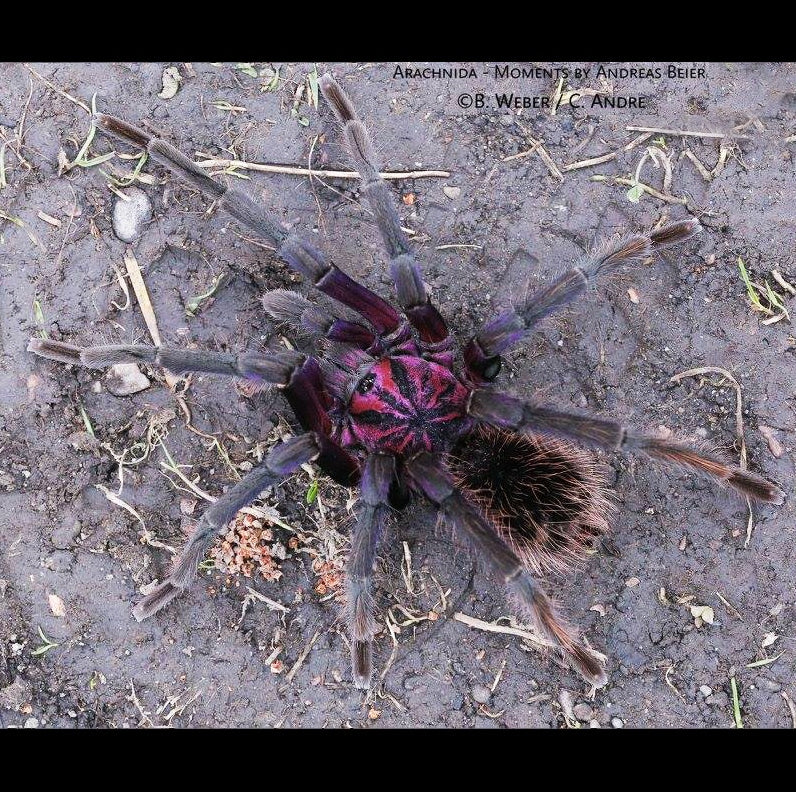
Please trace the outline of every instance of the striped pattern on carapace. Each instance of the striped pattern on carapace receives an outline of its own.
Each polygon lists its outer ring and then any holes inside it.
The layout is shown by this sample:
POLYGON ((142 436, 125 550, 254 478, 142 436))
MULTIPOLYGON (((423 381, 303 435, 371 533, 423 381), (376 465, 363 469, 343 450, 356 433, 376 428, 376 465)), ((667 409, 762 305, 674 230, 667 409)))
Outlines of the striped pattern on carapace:
POLYGON ((343 435, 343 445, 360 444, 368 450, 404 455, 425 451, 438 451, 447 449, 472 423, 467 414, 467 402, 470 392, 448 368, 415 355, 403 354, 384 358, 376 363, 356 387, 349 402, 343 435))

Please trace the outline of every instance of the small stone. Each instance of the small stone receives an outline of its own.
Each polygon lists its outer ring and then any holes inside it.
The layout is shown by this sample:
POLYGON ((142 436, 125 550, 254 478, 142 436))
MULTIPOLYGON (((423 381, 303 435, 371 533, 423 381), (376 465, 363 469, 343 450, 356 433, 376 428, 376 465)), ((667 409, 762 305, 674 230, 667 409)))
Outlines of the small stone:
POLYGON ((129 199, 117 198, 113 211, 113 226, 114 232, 119 239, 128 243, 133 242, 140 234, 144 224, 152 217, 152 205, 146 193, 138 188, 132 187, 122 193, 129 199))
POLYGON ((456 200, 460 196, 461 192, 461 188, 454 186, 449 186, 447 185, 442 188, 444 193, 448 198, 452 200, 456 200))
POLYGON ((486 687, 482 685, 474 685, 471 689, 471 696, 476 703, 484 705, 488 704, 492 695, 491 691, 486 687))
POLYGON ((600 722, 596 719, 593 719, 589 721, 589 728, 601 728, 600 722))
POLYGON ((699 689, 703 696, 706 698, 712 695, 714 693, 713 692, 712 688, 706 685, 702 685, 699 689))
POLYGON ((40 722, 34 717, 26 719, 24 724, 24 728, 38 728, 40 722))
POLYGON ((590 721, 593 716, 593 709, 588 703, 583 702, 576 704, 573 708, 573 713, 578 720, 583 722, 590 721))
POLYGON ((106 374, 105 379, 107 390, 113 395, 118 397, 129 396, 150 387, 150 380, 140 371, 135 363, 125 363, 112 366, 106 374))
MULTIPOLYGON (((0 690, 0 706, 12 710, 18 710, 29 700, 32 691, 31 684, 18 676, 14 682, 0 690)), ((16 655, 12 643, 12 656, 16 655)))
POLYGON ((611 720, 611 724, 613 728, 622 728, 624 727, 624 723, 621 718, 617 717, 613 717, 611 720))
POLYGON ((723 691, 719 691, 706 698, 706 703, 710 705, 724 708, 729 706, 729 696, 723 691))

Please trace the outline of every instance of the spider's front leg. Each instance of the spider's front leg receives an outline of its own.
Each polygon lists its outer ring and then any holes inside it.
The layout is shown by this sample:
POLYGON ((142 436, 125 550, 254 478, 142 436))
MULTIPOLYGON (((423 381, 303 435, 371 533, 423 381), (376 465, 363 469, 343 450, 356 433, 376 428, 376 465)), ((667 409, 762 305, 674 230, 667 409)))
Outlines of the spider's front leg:
POLYGON ((133 612, 138 622, 151 616, 188 588, 197 574, 197 568, 213 538, 226 527, 240 509, 249 504, 264 490, 280 482, 302 464, 317 459, 322 451, 316 435, 306 434, 287 441, 271 451, 262 464, 253 470, 208 508, 201 517, 192 536, 181 552, 170 575, 151 592, 135 605, 133 612))
POLYGON ((377 334, 391 334, 401 325, 399 314, 389 303, 350 277, 333 264, 329 264, 320 250, 297 234, 289 234, 272 214, 246 193, 236 188, 229 188, 206 173, 194 162, 165 140, 153 137, 146 132, 113 115, 97 114, 94 119, 99 128, 108 134, 145 149, 153 159, 218 202, 219 206, 262 238, 272 241, 277 245, 279 255, 290 267, 304 276, 320 291, 357 312, 369 322, 377 334))
POLYGON ((281 352, 268 354, 254 353, 235 354, 200 350, 184 350, 144 345, 110 345, 82 347, 54 340, 33 338, 29 341, 28 350, 42 357, 63 363, 81 365, 91 368, 102 368, 121 363, 146 363, 160 366, 178 375, 194 372, 240 377, 257 385, 274 385, 282 390, 304 430, 317 432, 320 445, 319 466, 343 486, 353 486, 359 479, 359 464, 355 458, 329 438, 332 427, 327 410, 329 406, 317 361, 298 352, 281 352))
POLYGON ((362 180, 362 189, 373 213, 391 261, 390 270, 399 302, 412 326, 417 330, 421 340, 433 350, 436 345, 445 345, 449 337, 448 329, 440 313, 431 303, 422 279, 422 274, 413 254, 406 235, 402 229, 393 198, 386 183, 380 174, 377 160, 373 146, 366 128, 357 115, 352 103, 341 87, 328 73, 319 79, 319 85, 323 95, 343 125, 344 137, 350 157, 362 180))

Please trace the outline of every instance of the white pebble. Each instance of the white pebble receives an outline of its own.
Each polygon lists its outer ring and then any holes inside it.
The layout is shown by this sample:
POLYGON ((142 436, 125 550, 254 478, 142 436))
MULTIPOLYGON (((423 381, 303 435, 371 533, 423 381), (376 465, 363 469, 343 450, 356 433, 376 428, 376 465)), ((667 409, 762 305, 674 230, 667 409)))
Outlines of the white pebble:
POLYGON ((452 200, 456 200, 460 196, 461 192, 461 188, 454 186, 447 186, 447 185, 442 188, 444 193, 448 198, 452 200))
POLYGON ((116 364, 110 368, 105 377, 105 382, 107 390, 113 395, 118 397, 131 395, 150 387, 150 382, 146 376, 140 371, 135 363, 126 363, 124 364, 116 364))
POLYGON ((114 232, 119 239, 128 243, 133 242, 140 234, 144 224, 152 217, 152 206, 147 194, 138 188, 133 187, 128 189, 123 193, 129 200, 118 198, 115 203, 113 213, 113 226, 114 232))
POLYGON ((699 689, 702 694, 705 698, 709 697, 713 692, 712 688, 706 685, 702 685, 699 689))
POLYGON ((615 717, 611 719, 611 723, 614 729, 615 728, 622 728, 624 727, 624 723, 621 718, 617 717, 615 717))
POLYGON ((38 728, 40 722, 35 717, 31 717, 26 720, 24 724, 24 728, 38 728))

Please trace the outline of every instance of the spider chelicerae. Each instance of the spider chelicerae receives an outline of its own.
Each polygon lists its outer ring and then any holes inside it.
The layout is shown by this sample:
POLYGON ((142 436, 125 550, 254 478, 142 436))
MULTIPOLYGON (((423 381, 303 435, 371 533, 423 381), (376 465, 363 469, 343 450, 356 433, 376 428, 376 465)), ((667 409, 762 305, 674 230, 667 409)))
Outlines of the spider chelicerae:
POLYGON ((167 578, 133 607, 138 621, 152 616, 190 586, 211 541, 242 508, 304 463, 313 461, 338 484, 361 487, 347 568, 347 612, 355 686, 368 689, 372 672, 372 644, 376 629, 371 585, 379 541, 390 513, 405 507, 413 495, 428 500, 472 547, 506 590, 513 604, 586 680, 598 686, 605 683, 604 656, 587 646, 561 618, 536 577, 551 570, 566 570, 589 551, 608 529, 612 507, 591 455, 570 443, 606 450, 640 453, 657 460, 679 464, 723 482, 750 498, 781 504, 783 493, 764 479, 732 465, 700 447, 632 431, 609 419, 576 414, 498 391, 493 384, 501 371, 501 355, 527 340, 541 320, 585 294, 594 283, 625 264, 639 262, 700 232, 695 218, 671 223, 654 231, 604 243, 547 286, 524 297, 486 323, 458 354, 445 321, 431 302, 386 182, 382 179, 369 135, 342 88, 327 74, 319 80, 320 89, 342 125, 345 144, 386 247, 399 309, 344 273, 301 235, 287 232, 274 216, 243 192, 216 181, 172 145, 114 116, 99 114, 94 121, 102 131, 145 149, 151 157, 217 201, 231 216, 277 246, 279 256, 316 289, 356 313, 360 320, 338 316, 293 291, 275 290, 263 296, 265 311, 275 320, 291 324, 318 340, 319 354, 288 352, 234 354, 133 345, 79 347, 51 339, 32 339, 27 349, 45 358, 97 368, 135 361, 158 365, 174 373, 203 372, 233 376, 281 389, 304 432, 274 448, 264 461, 205 511, 167 578))

